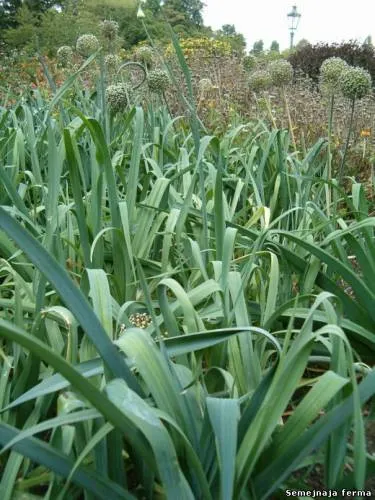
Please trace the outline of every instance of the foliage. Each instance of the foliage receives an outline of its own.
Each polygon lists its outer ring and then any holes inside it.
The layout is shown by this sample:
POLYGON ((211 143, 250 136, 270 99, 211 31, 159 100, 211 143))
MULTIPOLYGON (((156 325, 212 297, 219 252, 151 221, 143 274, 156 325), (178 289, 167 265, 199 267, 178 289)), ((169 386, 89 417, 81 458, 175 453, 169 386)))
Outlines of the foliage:
POLYGON ((37 48, 40 50, 45 51, 50 55, 54 55, 59 47, 63 45, 75 46, 78 36, 84 33, 98 33, 98 23, 96 18, 88 11, 82 11, 81 15, 77 17, 71 9, 67 9, 60 12, 53 10, 48 11, 41 16, 37 17, 24 5, 19 11, 17 15, 17 20, 18 24, 17 28, 6 30, 4 37, 6 42, 9 47, 34 53, 37 48))
POLYGON ((166 17, 172 26, 177 27, 193 25, 198 26, 202 26, 203 21, 201 12, 204 4, 199 0, 166 0, 163 4, 163 10, 166 17))
POLYGON ((62 7, 62 2, 58 0, 26 0, 24 3, 19 0, 2 0, 0 3, 0 38, 3 38, 3 30, 11 28, 15 28, 20 24, 20 20, 17 15, 22 7, 25 7, 31 11, 34 15, 39 16, 53 7, 62 7))
POLYGON ((36 15, 24 4, 17 12, 15 19, 17 24, 17 28, 12 28, 6 31, 4 37, 7 44, 11 47, 17 48, 18 47, 30 46, 35 47, 35 44, 37 29, 36 27, 37 19, 36 15))
POLYGON ((4 0, 0 2, 0 39, 3 39, 3 34, 5 29, 13 28, 17 25, 16 16, 18 10, 22 4, 21 0, 4 0))
MULTIPOLYGON (((17 5, 12 9, 9 5, 9 19, 4 21, 4 36, 6 43, 12 48, 22 48, 27 47, 34 51, 36 47, 35 37, 38 39, 38 48, 43 51, 48 50, 51 56, 59 46, 67 44, 74 45, 77 37, 85 33, 92 33, 97 36, 102 35, 103 40, 114 41, 103 33, 103 23, 108 26, 115 22, 115 36, 118 32, 121 43, 125 48, 129 48, 147 39, 141 21, 135 18, 135 10, 138 2, 131 1, 121 2, 114 1, 96 2, 89 0, 70 2, 65 2, 59 10, 53 9, 45 0, 40 8, 32 8, 26 1, 21 8, 17 5)), ((203 4, 198 0, 186 2, 182 0, 169 0, 162 5, 156 0, 147 0, 144 9, 146 16, 146 24, 151 35, 157 40, 167 41, 168 37, 166 26, 166 19, 181 34, 188 36, 206 32, 202 22, 201 11, 203 4)))

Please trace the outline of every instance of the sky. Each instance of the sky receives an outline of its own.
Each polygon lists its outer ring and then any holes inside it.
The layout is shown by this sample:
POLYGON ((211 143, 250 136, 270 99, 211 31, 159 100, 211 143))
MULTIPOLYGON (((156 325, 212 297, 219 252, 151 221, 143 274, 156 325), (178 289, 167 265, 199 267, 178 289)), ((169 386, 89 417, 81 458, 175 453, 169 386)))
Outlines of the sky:
POLYGON ((312 43, 323 41, 328 42, 340 42, 345 40, 356 39, 362 42, 369 35, 373 36, 371 41, 375 42, 375 0, 369 0, 247 0, 203 0, 206 5, 203 11, 204 23, 214 29, 219 29, 224 24, 234 24, 237 31, 244 34, 249 50, 256 40, 263 39, 265 49, 269 48, 272 40, 278 40, 281 50, 289 47, 289 36, 287 14, 295 3, 301 16, 298 28, 295 35, 295 42, 303 38, 312 43))

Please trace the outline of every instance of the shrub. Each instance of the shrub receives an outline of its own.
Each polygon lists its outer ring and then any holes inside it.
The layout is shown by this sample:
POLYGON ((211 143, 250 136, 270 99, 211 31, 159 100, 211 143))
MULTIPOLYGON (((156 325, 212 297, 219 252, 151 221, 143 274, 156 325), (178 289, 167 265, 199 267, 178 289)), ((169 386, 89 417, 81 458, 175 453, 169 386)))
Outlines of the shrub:
MULTIPOLYGON (((204 37, 196 38, 186 38, 181 40, 180 44, 183 51, 185 57, 201 55, 212 56, 216 57, 223 56, 228 56, 232 54, 232 48, 229 42, 222 40, 215 40, 204 37)), ((175 52, 171 43, 166 47, 166 56, 175 52)))
POLYGON ((319 79, 320 68, 324 60, 333 57, 338 57, 342 59, 347 63, 354 66, 359 66, 367 70, 370 74, 374 82, 375 78, 375 55, 374 48, 369 45, 360 45, 356 40, 339 44, 333 44, 321 43, 314 45, 305 45, 289 55, 288 59, 293 66, 295 70, 300 70, 318 83, 319 79))
POLYGON ((247 54, 242 60, 242 63, 244 68, 246 71, 250 71, 254 69, 256 65, 257 61, 256 57, 251 54, 247 54))

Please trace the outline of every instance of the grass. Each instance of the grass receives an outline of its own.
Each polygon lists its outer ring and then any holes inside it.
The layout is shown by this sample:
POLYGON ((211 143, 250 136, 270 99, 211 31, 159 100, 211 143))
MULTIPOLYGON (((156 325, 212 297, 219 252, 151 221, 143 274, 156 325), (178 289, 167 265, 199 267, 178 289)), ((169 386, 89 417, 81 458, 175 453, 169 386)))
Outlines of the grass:
POLYGON ((375 391, 374 374, 374 224, 361 183, 352 182, 349 193, 332 181, 328 206, 326 195, 327 142, 320 140, 302 155, 291 152, 289 132, 270 129, 262 122, 229 128, 220 138, 206 134, 193 111, 191 124, 182 117, 173 120, 164 106, 134 107, 113 117, 103 104, 100 86, 92 96, 79 90, 78 73, 47 102, 37 91, 31 100, 0 111, 0 304, 1 370, 0 387, 1 499, 19 498, 25 492, 32 498, 139 498, 266 499, 288 488, 296 471, 315 463, 324 465, 326 488, 364 489, 375 462, 366 448, 364 404, 370 405, 375 391), (143 324, 135 319, 139 313, 148 320, 143 324))

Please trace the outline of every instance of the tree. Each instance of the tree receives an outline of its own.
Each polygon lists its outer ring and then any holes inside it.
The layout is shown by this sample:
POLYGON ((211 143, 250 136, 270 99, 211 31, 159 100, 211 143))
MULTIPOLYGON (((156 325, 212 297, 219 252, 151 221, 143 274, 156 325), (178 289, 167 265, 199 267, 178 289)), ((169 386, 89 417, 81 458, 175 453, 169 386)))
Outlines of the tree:
POLYGON ((236 31, 235 27, 232 23, 232 25, 228 24, 226 24, 222 26, 221 31, 222 32, 224 36, 232 36, 237 34, 236 31))
POLYGON ((251 52, 256 55, 261 54, 264 50, 264 44, 263 40, 259 40, 255 42, 254 42, 252 51, 251 52))
MULTIPOLYGON (((31 13, 36 14, 38 18, 35 18, 33 22, 37 25, 40 15, 55 6, 61 6, 63 0, 0 0, 0 38, 4 38, 6 30, 19 26, 20 22, 17 17, 20 11, 21 7, 27 8, 31 13)), ((25 10, 21 16, 25 25, 25 15, 27 19, 27 12, 25 10)), ((24 30, 23 33, 27 33, 24 30)))
POLYGON ((280 51, 280 47, 278 42, 275 40, 273 41, 272 42, 270 47, 270 51, 274 52, 278 52, 280 51))
POLYGON ((183 7, 182 0, 166 0, 162 7, 163 12, 165 16, 168 21, 173 27, 180 26, 188 26, 188 17, 186 12, 183 7))
POLYGON ((201 0, 182 0, 182 5, 186 13, 187 13, 189 22, 195 26, 201 27, 203 24, 202 10, 204 5, 201 0))
POLYGON ((23 4, 27 6, 31 11, 36 13, 39 14, 46 12, 46 11, 55 6, 61 5, 61 1, 57 0, 24 0, 23 4))
POLYGON ((368 46, 373 47, 372 39, 371 35, 368 35, 364 41, 363 44, 364 46, 368 46))
POLYGON ((230 44, 233 51, 239 55, 242 56, 246 47, 246 42, 244 36, 241 34, 236 32, 235 26, 227 24, 222 26, 222 28, 215 33, 215 38, 224 40, 230 44))
POLYGON ((203 3, 199 0, 165 0, 162 8, 166 17, 172 26, 179 25, 186 26, 186 28, 193 27, 199 27, 203 25, 203 20, 201 12, 203 8, 203 3))
POLYGON ((306 39, 303 38, 296 44, 295 48, 296 50, 300 50, 306 47, 307 47, 311 46, 310 42, 306 39))
POLYGON ((7 29, 4 33, 5 42, 10 46, 14 48, 19 48, 27 46, 35 51, 35 45, 37 34, 37 20, 36 16, 26 5, 22 5, 18 10, 14 18, 15 26, 16 27, 7 29))
POLYGON ((18 10, 22 4, 22 0, 0 0, 0 34, 3 34, 5 30, 9 28, 13 28, 17 25, 16 16, 18 10))
POLYGON ((161 5, 160 0, 147 0, 146 4, 145 5, 145 10, 149 10, 154 15, 160 13, 161 9, 161 5))

